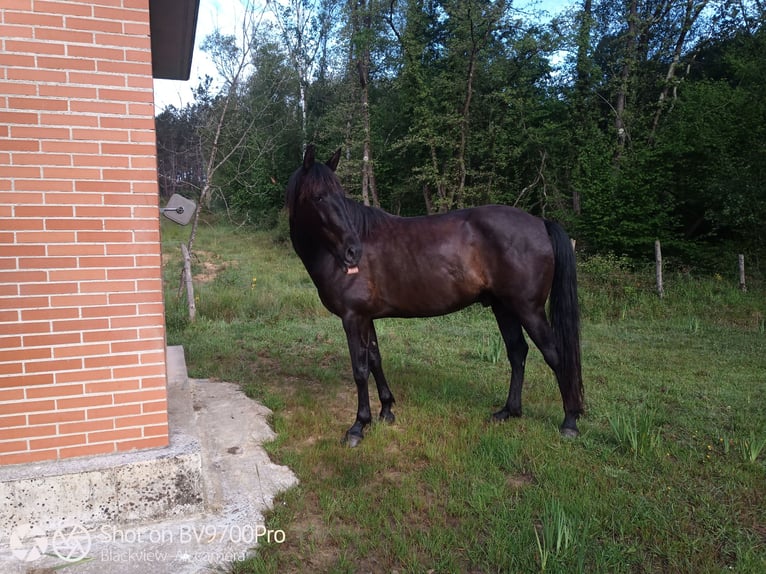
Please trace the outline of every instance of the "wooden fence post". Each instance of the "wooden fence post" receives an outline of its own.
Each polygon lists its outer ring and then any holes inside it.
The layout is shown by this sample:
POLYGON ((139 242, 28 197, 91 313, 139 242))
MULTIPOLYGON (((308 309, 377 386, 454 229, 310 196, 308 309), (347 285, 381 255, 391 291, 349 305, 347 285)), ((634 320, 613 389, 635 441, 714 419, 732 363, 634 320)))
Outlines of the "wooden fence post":
POLYGON ((739 254, 738 257, 739 282, 740 291, 745 292, 747 291, 746 282, 745 269, 744 254, 739 254))
POLYGON ((191 269, 191 257, 188 249, 186 245, 182 243, 181 246, 184 262, 183 278, 186 285, 187 301, 190 321, 194 322, 196 315, 196 307, 191 269))
POLYGON ((662 257, 660 240, 658 238, 655 242, 655 254, 656 276, 657 293, 660 298, 664 297, 663 275, 662 272, 662 257))

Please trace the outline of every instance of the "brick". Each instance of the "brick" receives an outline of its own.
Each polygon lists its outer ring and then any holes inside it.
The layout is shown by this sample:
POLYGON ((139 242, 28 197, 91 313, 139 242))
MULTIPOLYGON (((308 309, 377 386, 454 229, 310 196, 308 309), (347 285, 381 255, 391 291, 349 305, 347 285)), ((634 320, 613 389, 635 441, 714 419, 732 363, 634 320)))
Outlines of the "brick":
POLYGON ((61 458, 69 458, 110 454, 116 452, 116 448, 113 442, 103 442, 105 443, 92 444, 70 447, 61 448, 59 451, 61 458))
POLYGON ((137 90, 106 88, 99 88, 99 99, 106 101, 121 102, 129 103, 129 115, 138 117, 143 116, 147 116, 151 117, 153 113, 153 92, 147 89, 146 91, 137 90), (135 107, 135 103, 142 103, 144 106, 135 107), (149 114, 145 112, 151 110, 149 114), (141 112, 136 111, 141 109, 141 112))
POLYGON ((26 450, 27 446, 27 441, 23 440, 0 442, 0 454, 2 454, 19 451, 26 450))
POLYGON ((101 170, 96 168, 78 167, 47 167, 43 166, 43 177, 55 179, 70 179, 74 180, 79 179, 85 179, 96 180, 101 178, 101 170))
POLYGON ((81 30, 97 32, 118 34, 122 32, 122 24, 118 21, 111 21, 98 18, 87 18, 71 17, 67 19, 67 29, 72 30, 81 30))
POLYGON ((163 412, 157 412, 155 413, 146 413, 135 416, 121 417, 115 419, 115 424, 117 428, 132 427, 140 427, 148 425, 167 424, 167 413, 163 412))
POLYGON ((142 430, 145 437, 158 436, 167 436, 169 433, 169 428, 167 424, 157 425, 144 426, 142 430))
POLYGON ((8 39, 5 42, 5 52, 19 52, 31 54, 38 54, 61 55, 65 55, 65 45, 58 43, 42 42, 33 40, 30 38, 8 39))
POLYGON ((98 432, 92 432, 88 434, 88 439, 90 442, 121 441, 140 439, 143 435, 141 428, 124 428, 98 432))
POLYGON ((148 389, 143 389, 139 392, 131 393, 125 393, 115 394, 114 397, 115 404, 140 403, 142 407, 147 402, 161 400, 166 400, 167 395, 164 378, 162 388, 148 389))
POLYGON ((15 125, 11 125, 11 135, 13 138, 24 139, 55 140, 70 140, 70 129, 67 127, 47 127, 44 125, 39 126, 15 125))
POLYGON ((52 355, 50 348, 23 348, 19 349, 0 351, 0 362, 21 362, 45 359, 50 359, 52 355))
POLYGON ((41 462, 47 460, 53 460, 57 458, 57 450, 46 450, 44 451, 28 452, 28 451, 10 454, 0 454, 0 466, 16 464, 25 464, 41 462))
MULTIPOLYGON (((53 354, 55 358, 76 357, 83 357, 85 361, 85 368, 89 368, 88 362, 89 358, 104 355, 108 355, 110 352, 109 344, 105 343, 96 343, 98 344, 63 346, 57 346, 53 348, 53 354)), ((79 343, 79 334, 71 334, 76 336, 79 343)))
POLYGON ((38 257, 34 258, 19 258, 19 269, 65 269, 76 268, 77 264, 77 258, 73 257, 38 257))
POLYGON ((87 420, 106 418, 111 419, 122 417, 132 416, 140 414, 140 404, 122 404, 115 406, 100 406, 96 408, 89 408, 87 411, 87 420))
POLYGON ((151 437, 138 440, 122 441, 117 444, 118 450, 123 452, 138 449, 159 448, 167 446, 168 442, 167 436, 160 436, 156 437, 151 437))
MULTIPOLYGON (((24 400, 24 389, 20 388, 12 388, 10 389, 4 389, 0 390, 0 402, 6 402, 19 401, 24 400)), ((9 426, 16 426, 7 424, 3 424, 3 421, 0 421, 0 429, 9 426)), ((16 417, 17 419, 21 419, 20 425, 25 424, 25 417, 16 417)))
MULTIPOLYGON (((12 416, 8 416, 0 417, 0 428, 5 428, 17 426, 23 426, 27 425, 27 417, 24 415, 16 415, 12 416)), ((29 424, 35 424, 30 422, 29 424)))
POLYGON ((54 383, 54 376, 50 373, 44 373, 40 374, 26 374, 5 378, 0 378, 0 388, 4 388, 27 387, 35 385, 49 385, 54 383))
POLYGON ((148 340, 134 340, 136 341, 116 342, 111 343, 110 349, 112 353, 139 353, 144 351, 148 351, 156 349, 157 345, 156 341, 148 340))
POLYGON ((34 334, 47 333, 51 332, 51 324, 48 320, 44 322, 28 323, 13 323, 7 324, 3 327, 3 331, 8 335, 19 334, 27 335, 34 334))
POLYGON ((73 165, 78 166, 84 166, 88 167, 95 166, 107 168, 124 168, 131 167, 131 162, 128 156, 123 157, 111 155, 104 156, 100 155, 78 155, 73 158, 73 165))
POLYGON ((91 142, 55 141, 42 141, 42 151, 48 153, 68 153, 77 155, 98 154, 101 146, 96 142, 91 142))
POLYGON ((59 433, 63 434, 88 433, 98 431, 110 430, 114 429, 114 419, 96 419, 98 420, 80 421, 66 423, 58 425, 59 433))
POLYGON ((163 412, 167 411, 167 401, 163 400, 162 401, 144 402, 142 405, 142 413, 159 412, 163 412))
POLYGON ((103 256, 105 253, 105 246, 96 244, 61 244, 57 245, 47 245, 47 254, 50 256, 64 256, 68 255, 81 256, 103 256))
POLYGON ((16 109, 28 109, 54 111, 68 111, 69 107, 67 100, 61 99, 26 97, 8 97, 8 107, 16 109))
MULTIPOLYGON (((21 337, 0 337, 0 349, 12 349, 21 346, 21 337)), ((11 319, 8 317, 0 314, 0 322, 7 320, 18 320, 16 319, 11 319)), ((18 317, 18 314, 15 315, 18 317)))
POLYGON ((80 341, 80 333, 52 333, 54 334, 38 335, 28 335, 24 337, 24 347, 57 347, 63 345, 69 345, 81 342, 80 341))
MULTIPOLYGON (((89 294, 87 295, 78 295, 56 296, 51 296, 51 306, 58 307, 72 306, 79 307, 85 307, 91 305, 107 305, 107 295, 99 295, 89 294)), ((75 275, 75 278, 81 279, 83 274, 79 269, 75 275)), ((103 273, 103 270, 93 270, 94 275, 99 275, 103 273)))
MULTIPOLYGON (((124 115, 127 113, 126 102, 111 102, 100 100, 94 101, 89 101, 85 102, 79 101, 72 101, 70 105, 71 112, 91 114, 101 114, 124 115)), ((95 137, 92 139, 99 139, 101 138, 95 137)))
POLYGON ((41 321, 61 319, 71 319, 79 317, 79 310, 75 308, 46 308, 42 309, 37 309, 21 310, 22 321, 41 321))
POLYGON ((92 306, 82 309, 82 317, 101 317, 128 316, 137 314, 137 305, 114 305, 108 306, 92 306))
MULTIPOLYGON (((98 126, 98 117, 96 116, 79 113, 56 114, 40 113, 40 124, 46 126, 89 127, 94 128, 98 126)), ((61 86, 48 86, 44 85, 40 86, 40 94, 58 97, 66 97, 73 100, 77 98, 85 100, 95 100, 97 93, 94 88, 78 87, 74 87, 70 84, 66 84, 61 86)))
MULTIPOLYGON (((104 319, 74 319, 72 320, 67 320, 53 321, 52 326, 54 332, 79 331, 83 332, 83 334, 94 331, 98 331, 108 328, 108 320, 104 319)), ((87 341, 83 336, 83 342, 97 342, 99 339, 87 341)))
POLYGON ((63 447, 66 446, 80 445, 86 443, 86 436, 83 434, 78 434, 74 435, 62 435, 38 439, 29 439, 29 446, 30 450, 39 450, 63 447))
POLYGON ((17 218, 13 219, 5 219, 2 223, 2 228, 9 231, 42 231, 44 227, 44 221, 41 219, 24 219, 17 218))
POLYGON ((29 362, 25 364, 25 372, 30 374, 35 373, 41 373, 63 371, 73 371, 82 369, 82 364, 83 362, 81 358, 70 358, 57 360, 29 362))
POLYGON ((62 410, 44 413, 31 413, 28 415, 29 425, 42 425, 54 423, 62 423, 85 420, 85 411, 81 410, 75 410, 63 411, 62 410))
POLYGON ((31 283, 29 284, 24 284, 19 286, 19 291, 21 295, 43 295, 75 293, 78 291, 78 283, 31 283))
POLYGON ((101 230, 103 225, 102 221, 94 220, 72 219, 54 219, 46 218, 45 225, 45 230, 101 230))
POLYGON ((116 329, 134 327, 155 327, 158 323, 160 324, 164 323, 164 317, 158 316, 136 316, 132 317, 112 317, 110 320, 110 327, 116 329))
MULTIPOLYGON (((105 280, 106 272, 103 268, 81 269, 55 270, 49 271, 49 280, 53 282, 60 281, 94 281, 105 280)), ((79 305, 87 305, 90 300, 95 304, 100 299, 94 299, 84 296, 79 298, 79 302, 73 302, 74 300, 68 304, 79 305)), ((62 302, 54 298, 52 301, 52 306, 65 305, 68 303, 62 302)), ((104 304, 107 302, 104 298, 104 304)))
POLYGON ((106 281, 102 282, 92 282, 82 283, 80 286, 80 293, 102 293, 107 292, 111 293, 122 292, 132 292, 136 290, 136 285, 134 281, 106 281))
MULTIPOLYGON (((100 90, 107 86, 111 88, 122 88, 126 86, 125 76, 117 74, 105 74, 103 73, 78 71, 76 72, 69 72, 68 76, 70 84, 93 86, 98 86, 100 90)), ((115 98, 104 98, 99 95, 96 99, 103 100, 115 100, 115 98)), ((87 111, 85 109, 73 106, 71 110, 87 111)), ((122 101, 118 99, 115 101, 122 101)))
MULTIPOLYGON (((39 85, 45 82, 52 83, 66 83, 67 79, 67 72, 62 70, 58 70, 31 68, 17 68, 7 70, 6 74, 7 80, 33 82, 39 85)), ((38 88, 38 95, 42 95, 38 88)))
POLYGON ((120 34, 97 34, 95 36, 95 43, 102 46, 109 46, 147 50, 150 54, 150 39, 147 37, 128 36, 120 34))
POLYGON ((90 190, 86 188, 94 186, 98 189, 103 188, 103 183, 98 181, 81 181, 79 180, 74 182, 74 192, 68 193, 46 193, 45 198, 46 204, 101 204, 103 199, 100 193, 83 193, 90 190))
POLYGON ((27 426, 12 428, 0 428, 0 441, 6 441, 33 438, 47 436, 51 436, 56 434, 56 425, 48 425, 46 426, 27 426))
POLYGON ((40 152, 40 142, 36 140, 6 139, 0 139, 0 151, 21 152, 40 152))
POLYGON ((31 412, 51 411, 55 409, 55 400, 40 400, 38 401, 29 401, 10 403, 6 403, 0 404, 0 415, 4 415, 25 414, 31 412))
MULTIPOLYGON (((55 403, 57 410, 76 409, 89 409, 103 406, 111 404, 111 395, 93 395, 91 396, 87 396, 56 399, 55 403)), ((48 411, 53 409, 44 409, 48 411)))
POLYGON ((113 330, 95 331, 83 332, 83 340, 87 343, 101 341, 132 340, 138 338, 138 333, 136 329, 127 329, 117 330, 111 329, 113 330))
MULTIPOLYGON (((140 390, 140 385, 137 380, 110 380, 106 381, 96 382, 86 384, 85 389, 87 393, 116 393, 115 398, 117 399, 126 393, 140 390)), ((124 401, 115 400, 115 403, 121 403, 124 401)))
POLYGON ((125 49, 102 47, 104 46, 82 46, 74 44, 70 44, 66 46, 66 54, 71 57, 87 57, 99 61, 125 61, 125 49))
POLYGON ((139 365, 139 358, 135 355, 105 355, 107 356, 92 357, 84 359, 85 368, 97 368, 135 365, 139 365))
POLYGON ((57 384, 52 386, 40 386, 26 389, 27 399, 48 398, 66 397, 67 396, 82 395, 83 391, 83 385, 71 384, 73 385, 63 385, 57 384))
POLYGON ((75 243, 75 234, 72 232, 64 232, 66 231, 57 232, 49 231, 33 232, 22 231, 24 232, 16 232, 16 243, 34 243, 39 244, 62 243, 75 243))
MULTIPOLYGON (((108 231, 82 231, 77 234, 77 241, 86 243, 90 242, 97 243, 129 243, 133 242, 134 238, 133 234, 126 230, 112 230, 108 231)), ((90 266, 109 267, 132 266, 135 264, 132 258, 122 257, 105 257, 103 258, 89 258, 82 263, 90 266)))
POLYGON ((85 383, 86 385, 95 381, 111 380, 111 371, 106 368, 103 369, 87 369, 76 371, 65 371, 56 373, 55 378, 56 384, 79 383, 85 383))
MULTIPOLYGON (((21 297, 13 300, 0 299, 0 309, 5 308, 20 309, 48 307, 48 297, 21 297)), ((10 275, 13 273, 9 273, 6 275, 10 275)))
POLYGON ((89 3, 71 2, 51 1, 35 0, 35 11, 45 13, 49 13, 80 16, 93 16, 93 6, 89 3))
POLYGON ((46 179, 38 178, 40 179, 24 180, 16 179, 15 184, 16 190, 21 191, 38 191, 61 192, 71 191, 73 187, 73 182, 68 180, 60 180, 46 179))
POLYGON ((95 33, 87 31, 77 31, 70 29, 65 29, 58 27, 37 27, 34 32, 34 38, 38 40, 48 40, 66 43, 86 44, 90 45, 94 44, 95 33))

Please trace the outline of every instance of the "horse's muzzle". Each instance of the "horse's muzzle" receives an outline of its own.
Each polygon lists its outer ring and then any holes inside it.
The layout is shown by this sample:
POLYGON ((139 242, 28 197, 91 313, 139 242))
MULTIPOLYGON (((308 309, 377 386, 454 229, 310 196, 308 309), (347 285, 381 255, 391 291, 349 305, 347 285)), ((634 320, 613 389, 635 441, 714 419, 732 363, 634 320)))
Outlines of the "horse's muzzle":
POLYGON ((357 238, 349 238, 344 242, 345 246, 343 254, 342 264, 347 275, 357 274, 359 271, 358 265, 361 258, 362 250, 361 242, 357 238))

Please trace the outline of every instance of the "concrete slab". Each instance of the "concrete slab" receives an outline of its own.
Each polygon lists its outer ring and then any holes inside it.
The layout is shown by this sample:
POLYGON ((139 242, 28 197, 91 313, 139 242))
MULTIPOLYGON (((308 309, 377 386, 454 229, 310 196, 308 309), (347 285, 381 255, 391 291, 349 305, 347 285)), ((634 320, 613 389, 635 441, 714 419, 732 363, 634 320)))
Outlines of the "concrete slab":
POLYGON ((273 464, 261 446, 275 437, 267 422, 270 410, 246 397, 235 384, 188 379, 182 347, 168 348, 170 446, 163 449, 52 463, 0 468, 0 573, 52 573, 68 565, 83 573, 198 574, 246 557, 258 543, 267 539, 284 542, 289 533, 267 531, 262 514, 272 506, 278 493, 298 483, 290 468, 273 464))

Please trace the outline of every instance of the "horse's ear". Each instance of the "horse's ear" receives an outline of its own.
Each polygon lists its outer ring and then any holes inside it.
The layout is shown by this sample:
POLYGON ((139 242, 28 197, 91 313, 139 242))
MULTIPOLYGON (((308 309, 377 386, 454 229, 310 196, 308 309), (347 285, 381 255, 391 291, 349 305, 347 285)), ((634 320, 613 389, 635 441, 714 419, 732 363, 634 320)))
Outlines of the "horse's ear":
POLYGON ((315 161, 315 148, 313 144, 309 144, 306 148, 304 155, 303 162, 303 169, 306 171, 310 169, 314 165, 315 161))
POLYGON ((338 148, 334 154, 326 163, 326 164, 333 172, 336 171, 337 165, 338 165, 341 153, 341 148, 338 148))

